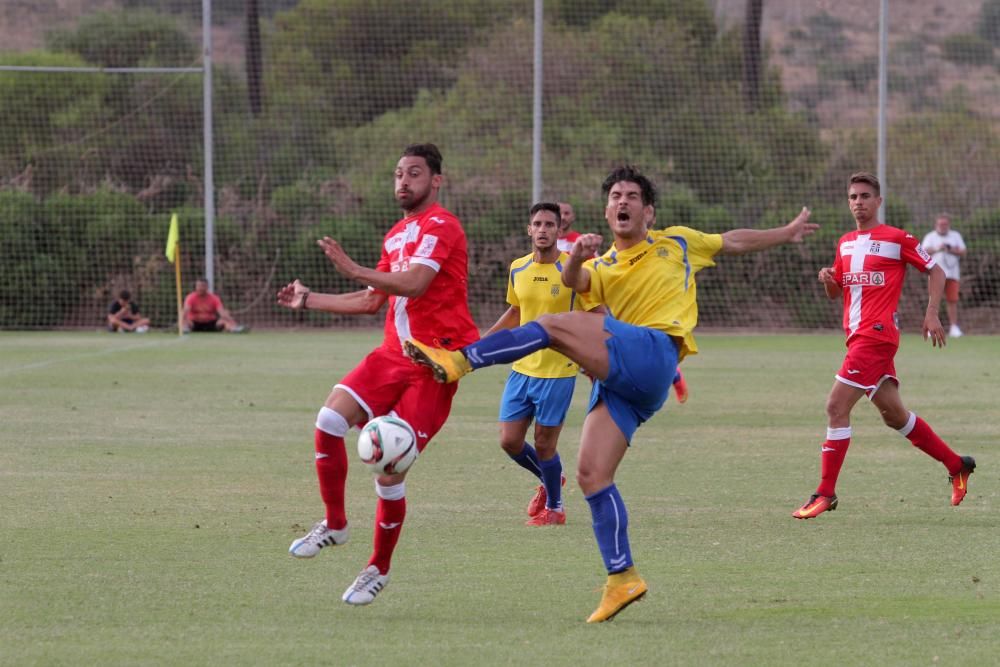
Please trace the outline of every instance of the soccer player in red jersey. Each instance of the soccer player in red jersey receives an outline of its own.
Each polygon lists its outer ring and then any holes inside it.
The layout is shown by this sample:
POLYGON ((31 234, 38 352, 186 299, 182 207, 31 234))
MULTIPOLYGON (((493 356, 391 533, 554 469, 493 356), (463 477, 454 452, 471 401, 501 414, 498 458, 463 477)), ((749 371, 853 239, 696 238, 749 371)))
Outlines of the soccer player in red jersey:
POLYGON ((945 282, 944 272, 922 248, 916 238, 902 230, 879 222, 877 212, 882 203, 879 180, 871 173, 859 172, 849 178, 848 201, 857 229, 840 237, 833 266, 821 268, 818 277, 830 299, 843 298, 847 353, 828 398, 826 408, 828 419, 827 437, 821 448, 821 479, 816 491, 805 504, 793 513, 794 518, 807 519, 837 508, 836 482, 851 440, 850 412, 861 396, 867 396, 878 409, 886 425, 896 430, 916 447, 947 467, 952 487, 951 505, 959 505, 967 493, 967 482, 976 465, 972 456, 958 456, 925 421, 903 407, 893 362, 899 342, 897 309, 908 264, 929 275, 929 297, 922 332, 937 347, 945 346, 945 335, 938 313, 945 282))
POLYGON ((558 202, 560 213, 560 222, 559 235, 556 243, 557 247, 560 252, 570 252, 574 243, 580 236, 579 232, 572 229, 572 226, 575 221, 575 212, 572 205, 567 202, 558 202))
MULTIPOLYGON (((336 269, 343 275, 364 285, 367 289, 343 294, 314 293, 297 280, 278 291, 278 304, 289 308, 319 310, 339 314, 375 313, 388 301, 383 341, 332 389, 316 420, 315 455, 321 497, 326 507, 326 517, 290 546, 291 556, 313 558, 323 547, 343 544, 349 538, 344 496, 348 464, 344 438, 350 428, 382 415, 395 414, 410 424, 416 434, 420 452, 446 422, 457 386, 435 383, 430 369, 412 364, 404 354, 401 341, 412 336, 436 340, 443 347, 456 350, 479 338, 467 304, 468 254, 466 236, 458 218, 439 204, 437 198, 442 179, 442 156, 434 144, 414 144, 405 149, 395 168, 395 196, 405 215, 385 234, 381 257, 375 269, 360 266, 351 259, 336 240, 326 237, 317 242, 336 269)), ((406 514, 404 473, 376 476, 377 507, 374 530, 374 549, 367 565, 341 598, 350 605, 369 604, 388 582, 390 563, 406 514)))

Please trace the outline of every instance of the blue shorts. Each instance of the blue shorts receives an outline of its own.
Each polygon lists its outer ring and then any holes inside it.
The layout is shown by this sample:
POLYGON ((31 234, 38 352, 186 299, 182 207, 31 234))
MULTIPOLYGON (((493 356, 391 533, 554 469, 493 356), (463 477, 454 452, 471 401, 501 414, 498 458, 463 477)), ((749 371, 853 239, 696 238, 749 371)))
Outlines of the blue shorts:
POLYGON ((539 378, 512 371, 507 380, 501 401, 499 422, 511 422, 533 417, 538 425, 553 427, 563 424, 573 396, 576 376, 561 378, 539 378))
POLYGON ((605 315, 604 330, 612 336, 605 341, 609 359, 609 373, 606 380, 595 382, 591 394, 588 412, 594 408, 600 401, 604 401, 614 421, 629 443, 637 427, 649 419, 665 402, 675 374, 678 361, 678 352, 676 344, 670 336, 658 330, 627 324, 605 315))

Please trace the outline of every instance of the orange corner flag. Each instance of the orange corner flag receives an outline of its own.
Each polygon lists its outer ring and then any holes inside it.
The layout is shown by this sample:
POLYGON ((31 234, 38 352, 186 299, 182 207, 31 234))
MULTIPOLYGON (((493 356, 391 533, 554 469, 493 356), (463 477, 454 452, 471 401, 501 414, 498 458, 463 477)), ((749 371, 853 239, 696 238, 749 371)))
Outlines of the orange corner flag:
POLYGON ((179 242, 179 233, 178 218, 176 213, 174 213, 171 218, 171 219, 165 253, 167 258, 171 263, 175 263, 176 260, 177 246, 179 242))

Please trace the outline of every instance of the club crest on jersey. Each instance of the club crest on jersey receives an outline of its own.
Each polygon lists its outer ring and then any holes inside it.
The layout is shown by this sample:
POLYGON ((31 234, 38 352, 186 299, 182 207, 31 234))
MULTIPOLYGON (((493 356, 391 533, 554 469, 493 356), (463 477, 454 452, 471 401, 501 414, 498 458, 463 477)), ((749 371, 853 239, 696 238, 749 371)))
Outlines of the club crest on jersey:
POLYGON ((658 257, 662 258, 666 258, 669 256, 669 252, 666 248, 660 247, 656 250, 658 257))
POLYGON ((843 284, 845 287, 850 286, 883 286, 885 283, 885 276, 883 271, 863 271, 859 272, 844 273, 843 278, 843 284))
POLYGON ((422 238, 419 246, 413 256, 420 257, 429 257, 431 256, 438 241, 438 237, 434 235, 425 234, 422 238))
POLYGON ((558 285, 553 285, 550 291, 552 297, 558 297, 558 296, 560 292, 560 286, 558 285))

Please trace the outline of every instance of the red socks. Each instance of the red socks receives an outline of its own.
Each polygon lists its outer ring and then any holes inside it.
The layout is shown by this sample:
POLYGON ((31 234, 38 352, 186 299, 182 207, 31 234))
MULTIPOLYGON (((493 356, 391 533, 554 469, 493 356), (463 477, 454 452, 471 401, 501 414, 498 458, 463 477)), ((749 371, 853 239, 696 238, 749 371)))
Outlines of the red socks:
POLYGON ((348 465, 345 445, 343 437, 333 436, 317 428, 315 434, 316 467, 321 496, 326 508, 327 528, 339 530, 347 524, 345 509, 345 490, 348 465))
POLYGON ((850 444, 851 432, 851 427, 844 427, 840 428, 827 428, 827 438, 821 449, 821 480, 815 494, 830 497, 834 496, 837 480, 850 444))
POLYGON ((376 491, 378 495, 373 541, 373 552, 369 561, 369 565, 375 565, 381 574, 386 574, 389 570, 393 553, 399 539, 406 513, 405 484, 401 483, 393 486, 385 487, 376 483, 376 491))
POLYGON ((906 425, 897 431, 909 440, 914 446, 945 465, 950 475, 956 475, 962 470, 962 464, 961 457, 952 450, 933 430, 923 419, 910 412, 910 417, 906 425))

